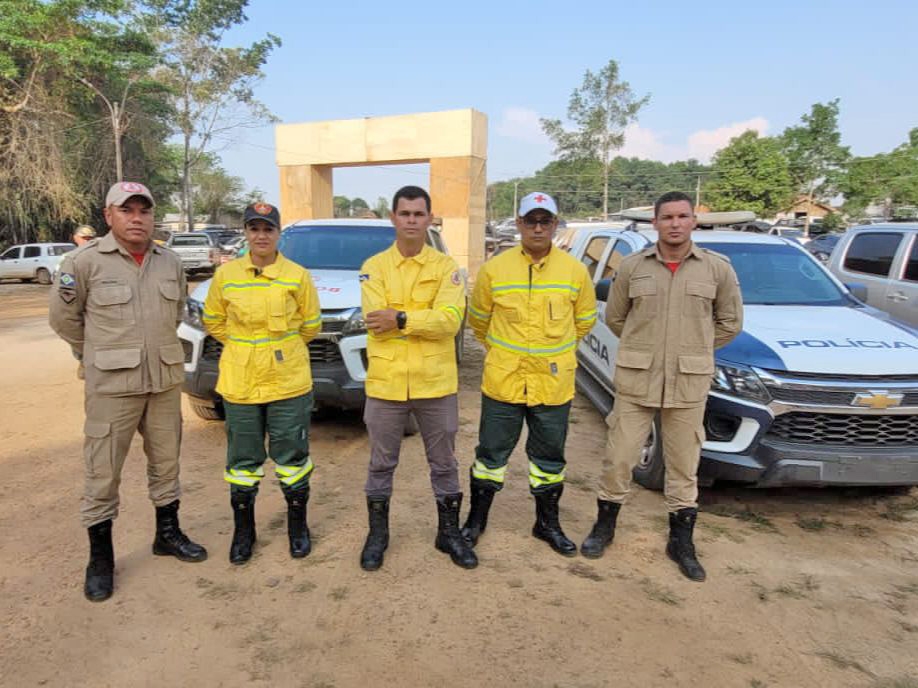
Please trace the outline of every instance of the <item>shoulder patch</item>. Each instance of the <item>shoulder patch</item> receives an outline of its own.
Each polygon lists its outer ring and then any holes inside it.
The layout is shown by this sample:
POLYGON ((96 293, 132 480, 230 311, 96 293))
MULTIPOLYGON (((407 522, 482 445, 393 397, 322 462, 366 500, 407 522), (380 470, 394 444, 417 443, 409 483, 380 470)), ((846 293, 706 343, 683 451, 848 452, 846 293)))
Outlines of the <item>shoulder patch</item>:
POLYGON ((363 273, 359 274, 359 281, 362 282, 368 281, 370 279, 370 275, 367 273, 363 273))
POLYGON ((450 276, 450 280, 453 285, 459 286, 461 283, 461 277, 458 270, 454 270, 450 276))
POLYGON ((61 273, 59 277, 59 284, 61 288, 74 289, 76 285, 76 279, 73 273, 61 273))

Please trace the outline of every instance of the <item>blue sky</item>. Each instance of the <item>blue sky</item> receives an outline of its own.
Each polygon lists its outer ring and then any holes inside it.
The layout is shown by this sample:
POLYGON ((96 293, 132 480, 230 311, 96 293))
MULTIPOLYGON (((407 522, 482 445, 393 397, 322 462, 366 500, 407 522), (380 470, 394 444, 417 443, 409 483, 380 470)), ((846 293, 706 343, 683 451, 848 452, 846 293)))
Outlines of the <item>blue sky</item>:
MULTIPOLYGON (((918 126, 918 3, 905 1, 744 3, 738 2, 481 2, 448 3, 251 1, 247 23, 228 34, 226 45, 238 45, 274 32, 284 43, 270 58, 255 94, 285 123, 467 108, 479 109, 489 117, 488 182, 532 173, 552 159, 552 147, 537 125, 539 117, 564 117, 569 97, 587 69, 597 71, 613 58, 636 94, 651 93, 651 99, 628 134, 623 154, 667 161, 695 157, 704 160, 734 136, 751 127, 772 135, 795 123, 815 103, 840 98, 842 140, 857 156, 884 152, 905 141, 909 129, 918 126)), ((278 174, 274 159, 273 126, 236 133, 221 152, 227 170, 264 191, 266 200, 278 201, 278 174)), ((335 170, 335 193, 362 197, 371 204, 406 183, 426 184, 425 166, 335 170)))

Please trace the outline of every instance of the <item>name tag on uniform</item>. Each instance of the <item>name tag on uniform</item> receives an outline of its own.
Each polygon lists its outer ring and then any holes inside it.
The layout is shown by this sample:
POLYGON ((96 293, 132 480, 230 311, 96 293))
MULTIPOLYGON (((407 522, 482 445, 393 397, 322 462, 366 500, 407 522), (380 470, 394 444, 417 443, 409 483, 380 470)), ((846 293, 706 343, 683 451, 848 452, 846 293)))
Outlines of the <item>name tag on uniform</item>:
POLYGON ((279 362, 283 362, 284 358, 283 356, 283 352, 280 350, 275 350, 274 353, 275 359, 279 362))

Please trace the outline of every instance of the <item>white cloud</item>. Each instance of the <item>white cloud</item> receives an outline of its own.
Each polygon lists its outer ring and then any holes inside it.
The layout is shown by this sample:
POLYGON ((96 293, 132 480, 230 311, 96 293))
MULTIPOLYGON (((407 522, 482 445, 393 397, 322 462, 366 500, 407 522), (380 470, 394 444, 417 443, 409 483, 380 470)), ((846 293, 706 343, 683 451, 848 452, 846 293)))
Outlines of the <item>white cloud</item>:
POLYGON ((675 159, 675 151, 664 143, 660 134, 648 128, 644 128, 637 124, 631 124, 625 128, 625 141, 623 147, 614 154, 629 158, 634 157, 653 160, 661 160, 667 162, 675 159))
POLYGON ((497 135, 534 144, 551 145, 542 129, 538 112, 531 109, 520 107, 508 107, 503 110, 495 129, 497 135))
POLYGON ((749 130, 753 130, 762 135, 767 131, 769 124, 764 117, 755 117, 745 121, 730 124, 711 130, 702 130, 695 132, 688 137, 687 144, 687 157, 692 157, 704 162, 708 161, 714 153, 728 144, 731 139, 740 135, 749 130))

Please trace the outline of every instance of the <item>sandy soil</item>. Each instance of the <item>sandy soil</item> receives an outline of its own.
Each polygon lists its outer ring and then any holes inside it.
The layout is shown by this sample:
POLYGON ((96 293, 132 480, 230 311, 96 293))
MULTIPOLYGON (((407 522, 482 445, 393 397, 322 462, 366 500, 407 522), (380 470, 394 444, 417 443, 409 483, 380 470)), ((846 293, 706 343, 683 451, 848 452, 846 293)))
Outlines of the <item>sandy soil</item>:
MULTIPOLYGON (((615 545, 601 561, 560 557, 530 535, 534 507, 527 489, 525 456, 518 450, 479 547, 480 567, 472 572, 459 569, 433 548, 436 515, 419 438, 406 439, 392 506, 391 543, 382 571, 363 573, 357 562, 366 527, 362 491, 368 442, 358 416, 331 414, 315 421, 312 453, 317 466, 309 512, 315 548, 306 560, 292 561, 287 554, 283 500, 273 481, 265 481, 258 503, 259 547, 251 563, 237 568, 226 561, 232 520, 222 473, 224 442, 221 424, 203 422, 186 410, 183 456, 183 526, 211 552, 201 565, 152 556, 153 512, 145 493, 143 456, 137 441, 127 462, 115 535, 117 566, 115 597, 93 605, 81 597, 87 546, 77 515, 83 472, 81 456, 82 391, 69 350, 46 325, 47 286, 0 284, 0 349, 3 361, 0 403, 0 615, 0 686, 289 686, 297 688, 360 686, 737 686, 918 687, 918 493, 847 490, 756 491, 721 487, 705 491, 697 542, 710 579, 703 585, 684 580, 663 552, 666 524, 661 495, 638 489, 623 513, 615 545)), ((572 415, 567 491, 562 502, 562 523, 579 543, 591 527, 604 438, 602 418, 579 397, 572 415)), ((461 375, 461 429, 457 445, 464 479, 476 439, 481 351, 471 344, 461 375)))

